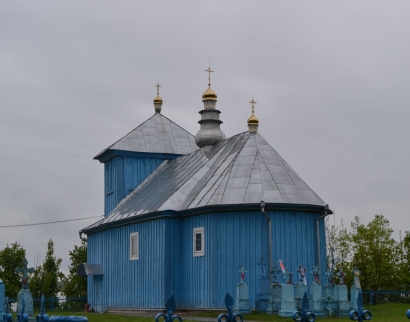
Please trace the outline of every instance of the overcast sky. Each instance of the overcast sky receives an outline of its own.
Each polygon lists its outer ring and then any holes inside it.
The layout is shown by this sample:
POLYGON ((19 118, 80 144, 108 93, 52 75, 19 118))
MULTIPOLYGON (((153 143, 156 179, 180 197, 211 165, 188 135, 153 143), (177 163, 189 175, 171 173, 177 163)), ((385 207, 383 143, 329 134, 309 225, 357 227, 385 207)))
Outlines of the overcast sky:
MULTIPOLYGON (((206 90, 209 57, 213 71, 212 88, 218 95, 217 107, 221 110, 222 128, 227 137, 247 130, 246 120, 251 114, 251 97, 256 100, 255 113, 260 120, 259 132, 321 198, 336 210, 336 223, 343 219, 347 227, 356 215, 366 224, 376 214, 386 215, 397 237, 399 230, 410 230, 410 151, 409 146, 410 124, 410 5, 410 1, 192 1, 0 1, 0 225, 24 224, 73 219, 103 215, 103 166, 93 157, 154 114, 153 99, 156 94, 155 84, 160 81, 164 115, 195 135, 199 128, 202 93, 206 90)), ((0 249, 17 240, 26 249, 29 264, 33 265, 36 257, 45 255, 47 242, 51 237, 55 244, 55 254, 63 260, 62 269, 65 273, 69 264, 68 252, 79 242, 78 231, 99 218, 59 224, 0 229, 0 249)))

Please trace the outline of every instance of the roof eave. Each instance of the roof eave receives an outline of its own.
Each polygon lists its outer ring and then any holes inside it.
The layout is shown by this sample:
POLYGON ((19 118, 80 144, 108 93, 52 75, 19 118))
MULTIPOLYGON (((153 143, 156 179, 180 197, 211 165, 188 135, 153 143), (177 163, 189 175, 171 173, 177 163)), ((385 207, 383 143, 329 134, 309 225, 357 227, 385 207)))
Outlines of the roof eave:
POLYGON ((93 158, 94 160, 98 160, 101 163, 105 163, 115 156, 139 157, 145 157, 163 159, 175 159, 183 155, 184 154, 172 154, 166 153, 144 152, 139 152, 123 150, 113 149, 107 149, 93 158))
MULTIPOLYGON (((106 223, 95 227, 81 229, 80 233, 89 234, 132 223, 163 218, 173 218, 180 217, 178 218, 193 216, 212 211, 224 211, 253 210, 260 210, 261 208, 260 202, 256 204, 243 204, 221 205, 211 205, 179 211, 168 210, 162 211, 154 211, 144 214, 106 223)), ((291 204, 281 203, 265 203, 265 210, 274 210, 297 211, 317 212, 324 213, 327 211, 327 215, 334 213, 328 208, 328 205, 291 204)))

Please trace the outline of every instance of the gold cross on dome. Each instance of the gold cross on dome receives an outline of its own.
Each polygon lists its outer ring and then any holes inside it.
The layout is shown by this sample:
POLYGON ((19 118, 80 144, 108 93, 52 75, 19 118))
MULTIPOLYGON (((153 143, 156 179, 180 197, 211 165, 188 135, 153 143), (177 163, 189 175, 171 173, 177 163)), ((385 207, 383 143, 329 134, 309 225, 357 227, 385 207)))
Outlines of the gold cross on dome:
POLYGON ((211 74, 209 73, 213 72, 215 72, 211 70, 210 67, 206 70, 204 71, 208 72, 209 76, 208 77, 208 86, 212 85, 211 84, 210 82, 211 76, 210 77, 211 74))
POLYGON ((252 99, 249 103, 253 104, 252 105, 252 114, 254 114, 254 104, 258 103, 255 101, 254 100, 252 96, 252 99))
POLYGON ((161 86, 159 84, 159 83, 154 86, 157 87, 157 95, 159 95, 159 89, 161 86))

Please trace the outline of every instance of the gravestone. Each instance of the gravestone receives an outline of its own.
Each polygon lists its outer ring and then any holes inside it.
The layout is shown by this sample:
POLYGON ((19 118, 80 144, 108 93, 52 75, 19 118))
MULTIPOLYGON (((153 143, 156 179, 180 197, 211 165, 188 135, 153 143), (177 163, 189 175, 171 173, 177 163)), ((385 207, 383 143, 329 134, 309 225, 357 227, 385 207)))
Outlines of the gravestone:
POLYGON ((258 291, 256 295, 255 306, 255 310, 259 312, 266 312, 270 298, 270 290, 269 279, 266 275, 266 266, 267 264, 263 257, 262 257, 259 263, 257 264, 260 266, 261 270, 261 274, 259 280, 259 284, 258 291))
POLYGON ((348 298, 348 293, 347 286, 345 285, 337 285, 335 288, 335 311, 339 316, 343 315, 347 315, 349 312, 349 308, 350 304, 348 298))
MULTIPOLYGON (((324 287, 325 301, 324 307, 327 312, 327 313, 330 317, 336 309, 336 296, 337 296, 335 287, 334 268, 333 263, 331 267, 326 269, 324 273, 325 276, 328 284, 324 287)), ((332 264, 334 261, 332 258, 332 264)))
POLYGON ((350 309, 352 310, 356 310, 358 309, 357 304, 358 295, 361 290, 360 279, 359 280, 360 272, 356 267, 353 268, 352 272, 354 276, 354 283, 351 287, 350 300, 350 309))
POLYGON ((237 284, 237 291, 236 298, 235 307, 234 311, 238 313, 249 313, 251 312, 249 295, 249 290, 248 286, 245 282, 245 273, 246 273, 244 265, 241 265, 239 270, 238 271, 240 278, 241 282, 237 284))
POLYGON ((268 303, 268 307, 266 312, 269 314, 278 314, 280 309, 281 309, 281 301, 282 285, 276 282, 271 284, 270 293, 270 299, 268 303))
POLYGON ((28 273, 32 273, 34 272, 34 268, 27 268, 28 263, 26 259, 22 262, 22 267, 16 269, 15 272, 17 273, 21 273, 23 274, 22 281, 22 288, 19 292, 17 298, 17 312, 21 312, 23 305, 23 300, 24 302, 25 308, 25 312, 28 316, 29 321, 34 319, 33 298, 31 293, 29 289, 28 288, 28 273))
POLYGON ((299 280, 296 284, 295 293, 295 297, 296 307, 297 307, 301 306, 301 302, 305 293, 307 293, 307 286, 306 273, 306 269, 303 264, 300 264, 298 269, 297 271, 299 275, 299 280))
POLYGON ((5 313, 4 310, 4 305, 3 305, 5 302, 5 286, 4 282, 0 279, 0 313, 0 321, 3 321, 3 317, 5 313))
POLYGON ((282 284, 281 293, 281 308, 279 311, 279 315, 283 317, 291 317, 296 307, 295 298, 294 300, 295 293, 294 286, 295 285, 291 284, 286 283, 288 284, 282 284))
POLYGON ((356 288, 353 284, 351 287, 350 298, 350 309, 352 310, 356 310, 358 309, 357 304, 357 300, 359 292, 361 292, 361 289, 356 288))
POLYGON ((320 273, 318 267, 319 266, 315 266, 310 273, 313 277, 313 282, 311 283, 310 290, 310 297, 309 306, 311 311, 317 316, 323 316, 324 314, 323 307, 322 288, 319 277, 320 273))

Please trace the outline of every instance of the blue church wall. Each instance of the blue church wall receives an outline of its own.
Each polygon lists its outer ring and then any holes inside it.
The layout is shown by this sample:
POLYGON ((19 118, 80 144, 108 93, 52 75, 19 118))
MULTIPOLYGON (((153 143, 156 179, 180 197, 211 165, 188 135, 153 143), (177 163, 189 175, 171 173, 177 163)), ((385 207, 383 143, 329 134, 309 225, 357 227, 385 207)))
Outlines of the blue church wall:
MULTIPOLYGON (((163 308, 166 300, 170 294, 174 293, 179 308, 224 308, 224 298, 227 291, 235 298, 237 284, 240 280, 238 272, 239 266, 243 264, 247 271, 245 279, 249 286, 251 306, 254 305, 261 270, 258 263, 263 256, 268 262, 268 219, 258 210, 236 211, 214 211, 186 217, 172 218, 161 218, 112 228, 88 235, 88 263, 101 263, 105 274, 102 281, 103 287, 103 308, 163 308), (204 227, 204 256, 193 257, 193 228, 204 227), (139 232, 139 260, 130 260, 130 236, 132 232, 139 232)), ((322 214, 316 213, 271 210, 267 212, 272 221, 273 257, 273 264, 278 266, 278 260, 282 259, 290 271, 294 273, 293 282, 297 282, 296 270, 302 262, 309 272, 317 263, 316 219, 322 214)), ((319 225, 321 245, 321 261, 322 273, 326 263, 324 222, 322 218, 319 225)), ((89 301, 92 305, 95 300, 93 277, 89 277, 88 291, 89 301)), ((308 283, 313 278, 308 274, 308 283)))
MULTIPOLYGON (((105 216, 109 214, 124 197, 125 197, 153 172, 166 158, 162 157, 158 157, 153 154, 149 154, 151 157, 115 156, 105 162, 105 216)), ((169 158, 173 158, 175 156, 171 154, 169 158)))
MULTIPOLYGON (((238 269, 240 265, 244 264, 247 271, 245 279, 249 286, 250 294, 250 303, 254 306, 261 269, 258 263, 263 256, 267 262, 269 257, 268 248, 268 221, 260 211, 234 211, 230 212, 215 212, 186 218, 181 222, 180 253, 181 262, 186 267, 190 267, 188 271, 181 268, 179 278, 178 291, 174 293, 179 295, 178 306, 185 308, 224 308, 224 298, 227 291, 234 296, 236 295, 236 285, 239 281, 238 269), (194 227, 204 227, 205 243, 205 255, 201 257, 193 257, 193 245, 192 236, 194 227)), ((296 270, 302 262, 310 270, 317 265, 317 252, 316 219, 319 215, 310 213, 279 211, 267 211, 272 221, 273 265, 278 266, 280 258, 294 275, 293 282, 297 282, 296 270)), ((320 229, 321 249, 321 267, 325 267, 326 260, 325 243, 325 233, 322 219, 320 229)))
MULTIPOLYGON (((102 309, 105 310, 110 307, 121 308, 159 308, 164 306, 164 287, 166 283, 164 273, 164 250, 166 231, 165 218, 151 221, 142 222, 114 228, 88 235, 88 255, 87 262, 92 263, 100 263, 104 271, 102 279, 102 309), (139 260, 130 260, 130 234, 134 232, 139 232, 139 260)), ((94 276, 88 276, 88 302, 95 306, 95 293, 94 276)))

